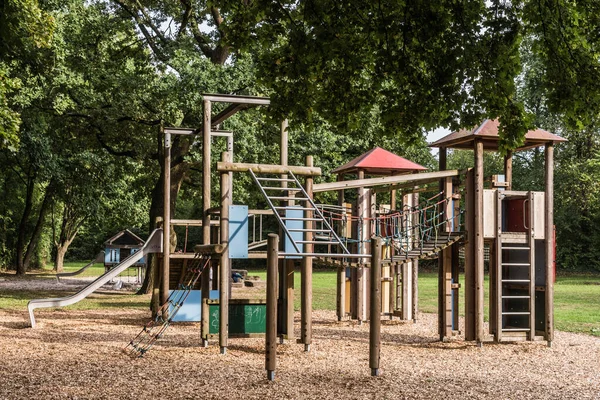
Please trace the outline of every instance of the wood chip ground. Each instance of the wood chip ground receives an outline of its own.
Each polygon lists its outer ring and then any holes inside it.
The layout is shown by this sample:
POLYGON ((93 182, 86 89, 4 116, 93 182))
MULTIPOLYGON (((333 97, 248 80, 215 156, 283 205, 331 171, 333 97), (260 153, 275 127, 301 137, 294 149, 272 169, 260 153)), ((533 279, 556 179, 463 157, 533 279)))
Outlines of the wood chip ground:
MULTIPOLYGON (((0 310, 0 399, 339 399, 600 399, 600 338, 557 331, 552 349, 543 342, 508 344, 485 344, 482 348, 460 340, 441 344, 436 338, 436 315, 421 314, 416 324, 397 321, 385 321, 382 326, 381 377, 371 377, 368 361, 368 324, 359 325, 350 321, 337 322, 334 311, 314 311, 312 352, 304 353, 302 345, 288 342, 278 347, 278 364, 275 382, 267 382, 264 367, 264 339, 231 339, 227 354, 222 356, 214 342, 207 348, 199 347, 199 326, 192 323, 174 325, 143 359, 131 359, 120 350, 136 335, 150 314, 138 309, 108 308, 103 310, 36 310, 38 328, 28 328, 27 311, 0 310)), ((299 329, 299 316, 297 312, 297 333, 299 329)))

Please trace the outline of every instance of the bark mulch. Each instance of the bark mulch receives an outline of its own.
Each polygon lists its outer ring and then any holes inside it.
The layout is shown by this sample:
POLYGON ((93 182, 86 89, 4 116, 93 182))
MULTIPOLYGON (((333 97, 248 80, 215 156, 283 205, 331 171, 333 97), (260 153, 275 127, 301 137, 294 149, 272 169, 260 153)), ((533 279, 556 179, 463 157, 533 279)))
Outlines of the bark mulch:
POLYGON ((121 352, 121 348, 138 333, 148 316, 146 311, 115 308, 101 310, 36 310, 38 328, 29 329, 26 312, 0 310, 0 399, 206 399, 227 398, 262 399, 266 398, 313 399, 369 398, 386 399, 454 399, 477 398, 512 399, 600 399, 600 338, 557 331, 552 349, 544 342, 505 344, 486 344, 481 348, 460 340, 444 343, 436 341, 436 315, 422 314, 417 324, 385 320, 382 327, 381 377, 371 377, 368 361, 368 324, 359 325, 349 321, 338 322, 332 311, 315 311, 313 345, 310 353, 304 353, 302 345, 288 342, 278 347, 278 363, 275 382, 267 382, 264 367, 264 339, 231 339, 227 354, 222 356, 214 342, 207 348, 199 347, 199 326, 191 323, 174 325, 143 359, 132 359, 121 352))

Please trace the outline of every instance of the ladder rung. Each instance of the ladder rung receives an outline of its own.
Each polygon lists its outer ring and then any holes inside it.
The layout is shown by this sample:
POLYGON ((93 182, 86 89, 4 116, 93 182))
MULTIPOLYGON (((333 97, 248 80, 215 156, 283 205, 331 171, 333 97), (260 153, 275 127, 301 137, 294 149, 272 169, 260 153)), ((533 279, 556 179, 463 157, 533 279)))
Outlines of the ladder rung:
POLYGON ((528 332, 531 330, 528 328, 504 328, 503 327, 502 332, 528 332))
POLYGON ((531 297, 529 296, 502 296, 503 299, 528 299, 531 297))
POLYGON ((507 247, 503 247, 500 249, 505 250, 530 250, 530 247, 523 247, 509 246, 507 247))
POLYGON ((295 182, 295 180, 294 179, 286 178, 276 178, 260 177, 256 177, 257 180, 262 181, 269 181, 288 182, 295 182))
POLYGON ((503 283, 530 283, 530 280, 514 279, 504 279, 500 281, 503 283))
POLYGON ((305 229, 297 228, 299 229, 293 228, 288 228, 288 231, 293 232, 331 232, 327 229, 305 229))
POLYGON ((502 263, 502 266, 530 266, 530 263, 502 263))
POLYGON ((274 200, 279 200, 298 201, 308 201, 309 199, 301 197, 297 197, 281 196, 269 196, 269 199, 274 200))
POLYGON ((310 218, 292 217, 281 217, 282 220, 301 221, 323 221, 323 219, 317 218, 310 218))
POLYGON ((301 189, 296 187, 266 187, 266 186, 262 188, 265 190, 273 190, 290 191, 301 191, 301 189))
POLYGON ((303 241, 295 241, 295 243, 306 244, 332 244, 341 245, 341 243, 336 241, 327 241, 309 240, 305 240, 307 241, 301 240, 303 241))
MULTIPOLYGON (((289 210, 300 210, 315 211, 315 209, 310 207, 298 207, 292 206, 294 207, 284 206, 274 206, 274 209, 289 210)), ((292 199, 296 200, 298 199, 294 198, 292 199)), ((318 219, 321 220, 323 219, 318 219)))
POLYGON ((530 312, 526 311, 528 312, 502 312, 502 315, 530 315, 530 312))

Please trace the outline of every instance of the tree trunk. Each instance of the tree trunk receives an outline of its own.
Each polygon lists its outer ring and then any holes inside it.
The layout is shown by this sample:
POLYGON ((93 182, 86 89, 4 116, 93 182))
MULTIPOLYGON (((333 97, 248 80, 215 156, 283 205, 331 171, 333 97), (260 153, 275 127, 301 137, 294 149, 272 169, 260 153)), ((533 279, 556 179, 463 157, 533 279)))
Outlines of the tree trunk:
POLYGON ((66 253, 68 248, 68 244, 65 246, 61 245, 57 246, 56 251, 56 253, 54 261, 54 270, 58 273, 62 272, 64 268, 64 257, 66 253))
POLYGON ((26 266, 24 262, 24 256, 26 241, 27 225, 31 212, 33 201, 33 193, 35 182, 35 178, 33 175, 28 178, 24 210, 19 224, 16 248, 17 265, 16 272, 17 275, 24 275, 26 272, 26 266))
POLYGON ((23 263, 26 270, 29 269, 30 265, 31 259, 38 244, 49 209, 52 201, 53 193, 52 183, 50 183, 46 189, 46 192, 42 203, 40 207, 38 218, 37 222, 34 228, 33 232, 23 259, 23 263))

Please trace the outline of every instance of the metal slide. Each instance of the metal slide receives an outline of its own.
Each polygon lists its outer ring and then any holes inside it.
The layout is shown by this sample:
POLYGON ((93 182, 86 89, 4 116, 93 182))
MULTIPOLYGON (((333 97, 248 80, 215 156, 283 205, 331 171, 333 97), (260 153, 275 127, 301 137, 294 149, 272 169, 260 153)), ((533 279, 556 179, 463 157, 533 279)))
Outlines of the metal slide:
POLYGON ((104 262, 105 252, 106 251, 100 251, 96 257, 86 265, 80 269, 76 271, 72 272, 57 273, 56 276, 57 280, 60 281, 60 278, 74 276, 78 275, 82 273, 91 266, 97 263, 99 263, 104 262))
POLYGON ((39 308, 62 307, 74 304, 82 300, 127 269, 133 265, 143 257, 150 253, 157 253, 162 252, 162 229, 155 229, 151 234, 142 248, 138 251, 128 257, 119 264, 95 280, 87 286, 75 294, 65 297, 60 298, 42 299, 31 300, 28 304, 28 309, 32 328, 35 328, 35 318, 32 310, 39 308))

